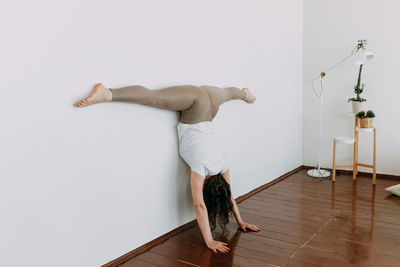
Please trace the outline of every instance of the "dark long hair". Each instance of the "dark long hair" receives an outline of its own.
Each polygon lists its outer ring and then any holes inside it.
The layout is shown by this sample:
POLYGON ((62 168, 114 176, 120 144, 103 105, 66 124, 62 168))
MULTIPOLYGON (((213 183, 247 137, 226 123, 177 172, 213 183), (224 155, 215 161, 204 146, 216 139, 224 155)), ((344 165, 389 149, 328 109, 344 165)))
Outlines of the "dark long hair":
POLYGON ((232 212, 233 206, 231 200, 231 191, 230 186, 223 177, 220 173, 213 176, 205 181, 203 187, 203 196, 205 204, 207 208, 210 225, 212 232, 216 227, 216 221, 220 225, 224 232, 229 221, 229 216, 232 212))

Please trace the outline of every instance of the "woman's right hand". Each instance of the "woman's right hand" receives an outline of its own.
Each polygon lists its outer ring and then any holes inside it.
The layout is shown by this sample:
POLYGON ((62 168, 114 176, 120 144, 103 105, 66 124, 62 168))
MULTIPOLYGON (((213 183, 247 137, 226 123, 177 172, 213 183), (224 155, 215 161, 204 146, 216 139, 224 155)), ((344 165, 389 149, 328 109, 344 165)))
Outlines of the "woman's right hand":
POLYGON ((207 242, 207 247, 212 250, 213 250, 216 254, 218 250, 219 251, 224 253, 229 252, 230 248, 226 246, 229 244, 223 242, 212 240, 208 243, 207 242))

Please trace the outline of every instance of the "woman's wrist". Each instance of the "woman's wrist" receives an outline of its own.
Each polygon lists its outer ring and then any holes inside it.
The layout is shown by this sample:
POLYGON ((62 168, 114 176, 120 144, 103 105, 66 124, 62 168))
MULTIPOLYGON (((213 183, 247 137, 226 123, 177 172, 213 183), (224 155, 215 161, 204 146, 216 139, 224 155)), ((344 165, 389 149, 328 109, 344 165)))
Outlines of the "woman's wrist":
POLYGON ((210 244, 214 241, 212 237, 211 237, 206 240, 205 241, 205 242, 207 246, 212 245, 210 244))
POLYGON ((244 222, 241 217, 239 212, 238 211, 234 213, 235 217, 235 218, 238 224, 240 224, 244 222))

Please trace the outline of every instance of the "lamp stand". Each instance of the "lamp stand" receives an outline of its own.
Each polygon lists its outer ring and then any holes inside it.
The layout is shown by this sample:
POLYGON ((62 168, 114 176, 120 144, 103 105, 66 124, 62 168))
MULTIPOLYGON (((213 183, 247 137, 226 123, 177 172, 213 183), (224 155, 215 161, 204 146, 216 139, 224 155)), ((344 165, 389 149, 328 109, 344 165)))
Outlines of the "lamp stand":
POLYGON ((323 101, 323 92, 324 92, 322 84, 323 78, 325 75, 324 71, 320 74, 321 84, 320 103, 320 113, 319 132, 319 141, 318 146, 319 144, 318 151, 318 164, 316 168, 307 171, 307 175, 312 177, 319 178, 325 178, 330 176, 330 172, 322 169, 320 167, 320 155, 321 147, 322 127, 322 121, 323 101))

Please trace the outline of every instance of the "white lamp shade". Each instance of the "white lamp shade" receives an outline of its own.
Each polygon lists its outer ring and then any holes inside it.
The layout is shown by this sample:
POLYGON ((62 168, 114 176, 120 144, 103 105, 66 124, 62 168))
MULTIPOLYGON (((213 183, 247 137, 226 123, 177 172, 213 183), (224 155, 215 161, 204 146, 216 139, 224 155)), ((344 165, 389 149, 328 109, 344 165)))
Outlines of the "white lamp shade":
POLYGON ((363 49, 360 55, 360 58, 356 63, 357 66, 362 65, 371 60, 374 58, 374 54, 371 51, 363 49))

